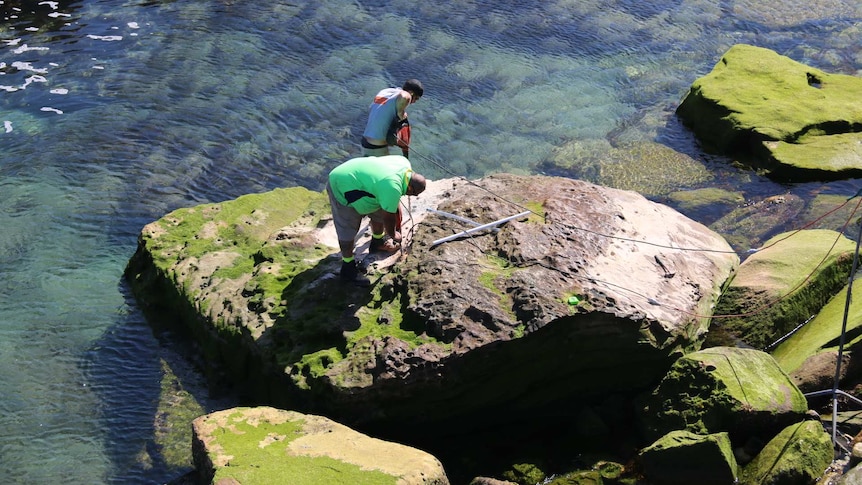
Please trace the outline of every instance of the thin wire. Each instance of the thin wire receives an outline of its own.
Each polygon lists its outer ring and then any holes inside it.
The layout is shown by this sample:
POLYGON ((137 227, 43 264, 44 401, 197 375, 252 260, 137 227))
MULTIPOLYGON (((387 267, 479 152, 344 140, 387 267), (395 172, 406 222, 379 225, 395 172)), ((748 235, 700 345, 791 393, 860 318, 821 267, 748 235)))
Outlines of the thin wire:
MULTIPOLYGON (((852 288, 858 266, 860 246, 862 242, 862 224, 860 224, 856 242, 853 263, 849 279, 842 324, 842 328, 832 391, 832 441, 834 446, 837 442, 837 413, 839 392, 838 387, 840 378, 841 364, 846 337, 847 320, 852 299, 852 288)), ((829 250, 814 269, 796 286, 775 300, 746 313, 723 315, 702 315, 677 308, 671 308, 696 318, 736 318, 754 315, 772 306, 788 297, 803 285, 808 282, 813 275, 825 262, 834 249, 843 233, 858 210, 862 200, 859 200, 829 250)), ((772 247, 796 235, 801 231, 813 226, 825 218, 841 209, 853 199, 862 195, 862 188, 849 198, 845 202, 783 237, 765 246, 749 249, 749 253, 761 251, 772 247)), ((460 175, 452 173, 447 168, 430 158, 420 154, 421 157, 429 161, 442 170, 461 179, 501 200, 540 216, 546 221, 545 216, 501 196, 460 175)), ((639 296, 647 300, 650 304, 662 306, 659 301, 630 289, 594 278, 577 275, 536 262, 534 263, 553 271, 564 273, 575 278, 587 279, 594 283, 599 282, 639 296)), ((652 246, 685 251, 697 251, 727 253, 732 251, 728 251, 694 248, 681 248, 604 234, 599 232, 575 227, 580 230, 604 237, 613 238, 640 244, 647 244, 652 246)), ((767 348, 773 346, 787 338, 813 319, 812 316, 767 348)), ((477 247, 480 251, 484 251, 471 238, 470 243, 477 247)), ((412 243, 412 233, 415 229, 415 224, 411 229, 411 245, 412 243)))
MULTIPOLYGON (((741 318, 755 315, 771 307, 787 298, 809 281, 820 267, 825 263, 862 204, 862 197, 848 217, 830 248, 821 260, 808 274, 804 279, 793 288, 777 298, 745 313, 712 315, 705 315, 672 306, 667 307, 673 310, 680 312, 695 318, 707 318, 711 319, 728 318, 741 318)), ((606 234, 579 227, 573 227, 573 229, 584 231, 598 236, 667 249, 690 252, 708 252, 726 254, 738 254, 734 251, 719 250, 704 248, 694 248, 678 247, 606 234)), ((841 204, 828 211, 817 218, 787 235, 765 246, 749 251, 755 252, 767 249, 794 236, 803 230, 812 226, 845 206, 853 199, 862 195, 862 188, 854 195, 849 197, 841 204)), ((488 193, 501 200, 539 216, 546 220, 545 216, 501 196, 461 175, 455 174, 429 157, 425 156, 420 153, 419 157, 425 159, 444 171, 488 193)), ((533 263, 544 267, 550 270, 560 272, 575 278, 586 279, 595 282, 600 282, 608 286, 612 286, 644 298, 650 304, 656 306, 665 306, 657 300, 640 293, 634 290, 594 278, 575 275, 557 268, 552 268, 540 263, 533 263)))
POLYGON ((858 232, 852 268, 849 279, 842 324, 842 329, 840 339, 839 349, 837 358, 835 375, 833 383, 833 405, 832 424, 833 444, 836 440, 836 428, 837 400, 836 393, 840 377, 841 362, 843 354, 848 315, 852 299, 852 289, 855 278, 858 265, 858 256, 860 248, 860 244, 862 244, 862 224, 861 224, 858 232))
MULTIPOLYGON (((724 254, 738 254, 733 250, 723 250, 704 248, 680 247, 668 245, 608 234, 572 225, 572 229, 578 230, 609 239, 615 239, 628 242, 662 248, 688 252, 706 252, 724 254)), ((463 176, 450 171, 448 168, 429 157, 419 153, 418 157, 429 162, 448 174, 461 180, 490 194, 498 199, 522 209, 540 217, 547 223, 546 214, 539 214, 532 210, 524 206, 502 196, 490 190, 463 176)), ((794 235, 800 231, 812 226, 831 214, 841 209, 855 197, 859 196, 862 191, 861 189, 856 195, 850 197, 841 204, 820 216, 782 239, 772 242, 770 245, 758 248, 749 249, 748 252, 755 252, 766 249, 794 235)))
MULTIPOLYGON (((790 233, 786 236, 767 245, 760 248, 755 248, 749 249, 749 252, 755 252, 769 248, 795 235, 799 232, 810 227, 819 222, 826 217, 839 210, 849 203, 854 198, 858 196, 859 192, 856 194, 846 199, 845 202, 827 212, 805 225, 790 233)), ((846 228, 846 222, 842 229, 846 228)), ((858 210, 858 203, 857 208, 858 210)))

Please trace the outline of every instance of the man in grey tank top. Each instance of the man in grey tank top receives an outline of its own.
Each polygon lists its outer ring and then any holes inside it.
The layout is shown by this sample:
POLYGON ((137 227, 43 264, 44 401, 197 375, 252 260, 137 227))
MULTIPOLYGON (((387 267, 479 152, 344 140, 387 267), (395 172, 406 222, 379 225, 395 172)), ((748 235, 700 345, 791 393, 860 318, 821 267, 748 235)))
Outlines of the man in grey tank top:
POLYGON ((384 89, 377 93, 370 105, 368 119, 361 140, 364 156, 382 156, 389 155, 389 146, 396 145, 401 146, 406 157, 406 150, 409 143, 409 135, 407 140, 392 140, 390 134, 394 128, 397 132, 399 122, 407 126, 409 132, 409 125, 406 121, 407 117, 406 106, 416 102, 425 93, 421 81, 414 79, 408 79, 401 88, 392 87, 384 89))

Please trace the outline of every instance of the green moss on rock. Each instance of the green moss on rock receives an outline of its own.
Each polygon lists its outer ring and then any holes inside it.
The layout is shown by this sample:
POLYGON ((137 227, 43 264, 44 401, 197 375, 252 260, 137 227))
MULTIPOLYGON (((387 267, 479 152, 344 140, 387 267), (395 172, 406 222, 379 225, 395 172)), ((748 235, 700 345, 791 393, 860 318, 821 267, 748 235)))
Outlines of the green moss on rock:
MULTIPOLYGON (((847 288, 845 287, 830 300, 820 311, 815 318, 783 342, 772 351, 773 356, 784 371, 789 373, 798 369, 807 358, 829 348, 837 348, 843 328, 845 307, 847 302, 847 288)), ((847 316, 846 339, 845 344, 849 346, 859 341, 862 334, 862 304, 858 303, 862 300, 862 285, 855 284, 847 316)))
POLYGON ((852 263, 852 255, 855 243, 833 230, 806 230, 780 234, 767 241, 761 250, 749 257, 739 268, 737 274, 722 296, 716 307, 715 314, 729 316, 715 321, 714 326, 753 347, 764 349, 819 311, 845 283, 852 263))
POLYGON ((825 432, 819 421, 805 421, 787 427, 771 440, 767 444, 749 464, 744 467, 740 477, 742 483, 754 485, 790 484, 815 483, 834 459, 833 446, 829 434, 825 432))
POLYGON ((678 359, 653 393, 645 401, 641 416, 646 438, 653 440, 671 431, 684 430, 699 434, 729 432, 736 443, 763 432, 768 432, 776 426, 785 426, 787 422, 799 419, 807 411, 807 400, 769 354, 755 350, 727 347, 717 347, 689 354, 678 359))
POLYGON ((709 74, 696 80, 676 112, 707 147, 722 153, 743 155, 756 165, 783 177, 805 177, 805 171, 814 171, 808 177, 821 178, 831 173, 836 177, 856 176, 862 169, 858 155, 859 149, 851 142, 859 136, 846 134, 857 131, 862 119, 862 108, 857 101, 862 97, 862 79, 854 76, 831 74, 795 61, 768 49, 742 44, 731 46, 709 74))
POLYGON ((306 435, 304 419, 289 419, 248 418, 242 407, 224 418, 224 423, 217 432, 209 435, 207 445, 211 452, 211 459, 215 467, 212 483, 227 479, 233 479, 244 485, 287 483, 294 485, 320 485, 338 483, 370 485, 396 485, 398 477, 321 454, 316 456, 314 450, 309 450, 308 456, 291 452, 290 443, 306 435))
POLYGON ((724 432, 706 435, 700 435, 684 430, 677 430, 669 433, 640 452, 638 461, 644 470, 647 479, 654 483, 673 484, 723 485, 735 483, 737 479, 737 464, 728 434, 724 432))

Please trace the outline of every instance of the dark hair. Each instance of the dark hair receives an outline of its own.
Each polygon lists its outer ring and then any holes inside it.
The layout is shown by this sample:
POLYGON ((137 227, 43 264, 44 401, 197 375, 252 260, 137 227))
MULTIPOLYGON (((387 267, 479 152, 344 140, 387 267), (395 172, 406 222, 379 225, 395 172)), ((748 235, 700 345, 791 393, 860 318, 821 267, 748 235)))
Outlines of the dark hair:
POLYGON ((416 79, 409 79, 403 84, 402 88, 404 91, 408 91, 414 94, 417 98, 423 96, 424 90, 422 83, 416 79))

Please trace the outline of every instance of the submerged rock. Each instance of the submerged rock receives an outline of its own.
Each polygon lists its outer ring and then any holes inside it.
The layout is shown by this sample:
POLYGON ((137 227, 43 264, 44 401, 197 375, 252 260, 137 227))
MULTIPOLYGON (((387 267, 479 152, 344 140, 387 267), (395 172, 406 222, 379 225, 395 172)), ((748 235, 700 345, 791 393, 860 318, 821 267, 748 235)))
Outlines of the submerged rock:
POLYGON ((801 198, 792 194, 782 194, 768 197, 758 201, 748 202, 733 209, 708 226, 725 237, 733 247, 742 253, 763 245, 764 241, 787 223, 787 221, 797 220, 801 211, 804 210, 805 204, 801 198))
POLYGON ((577 178, 593 181, 601 185, 626 190, 632 190, 647 196, 658 196, 667 194, 681 187, 695 186, 710 181, 713 176, 702 163, 665 145, 650 141, 627 142, 613 146, 602 140, 574 140, 557 148, 554 153, 543 165, 542 169, 552 173, 566 173, 575 174, 577 178))

